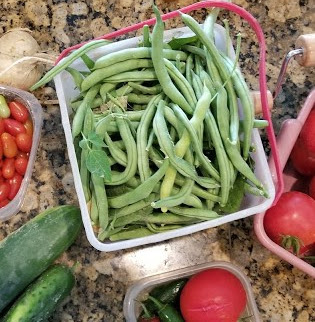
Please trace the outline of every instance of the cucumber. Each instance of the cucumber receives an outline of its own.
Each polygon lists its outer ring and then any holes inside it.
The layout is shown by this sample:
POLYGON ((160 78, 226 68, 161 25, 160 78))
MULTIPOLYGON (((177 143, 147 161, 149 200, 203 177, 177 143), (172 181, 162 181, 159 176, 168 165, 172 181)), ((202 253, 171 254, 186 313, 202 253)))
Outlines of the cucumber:
POLYGON ((81 228, 82 224, 79 207, 68 205, 51 208, 38 215, 0 242, 0 312, 13 300, 34 280, 52 264, 75 240, 81 228))
POLYGON ((34 282, 29 286, 24 293, 20 296, 7 313, 1 322, 28 322, 32 321, 36 322, 45 321, 50 317, 60 303, 70 294, 75 282, 74 276, 70 268, 61 264, 57 264, 49 268, 34 282))

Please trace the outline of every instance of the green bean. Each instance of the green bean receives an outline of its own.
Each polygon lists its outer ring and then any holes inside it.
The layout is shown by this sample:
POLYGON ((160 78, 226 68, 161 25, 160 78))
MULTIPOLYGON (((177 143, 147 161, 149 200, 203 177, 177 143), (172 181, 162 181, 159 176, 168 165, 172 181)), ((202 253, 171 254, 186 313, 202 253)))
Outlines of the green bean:
POLYGON ((99 91, 100 85, 95 85, 88 91, 82 102, 78 108, 74 116, 72 124, 72 137, 74 138, 80 134, 82 129, 85 116, 86 112, 86 110, 90 107, 91 103, 99 91))
POLYGON ((139 94, 132 93, 128 94, 128 101, 129 103, 144 104, 148 104, 150 101, 155 95, 151 95, 139 94))
POLYGON ((196 209, 184 207, 172 207, 168 210, 172 213, 180 215, 203 220, 208 220, 215 219, 221 217, 214 211, 213 211, 206 209, 196 209))
POLYGON ((148 229, 154 233, 158 233, 171 230, 182 228, 182 226, 180 225, 171 225, 173 224, 158 226, 156 224, 150 223, 145 224, 147 225, 148 229))
POLYGON ((153 67, 153 63, 152 63, 151 59, 130 59, 125 61, 117 63, 107 67, 94 70, 91 74, 84 79, 82 83, 81 88, 83 91, 87 90, 96 84, 103 80, 110 82, 108 79, 111 76, 116 75, 120 73, 139 69, 140 68, 148 68, 153 67))
POLYGON ((118 97, 123 96, 125 96, 129 94, 133 91, 133 88, 127 84, 117 89, 112 92, 110 92, 111 95, 118 98, 118 97))
POLYGON ((114 90, 117 84, 111 83, 105 83, 101 85, 100 90, 100 94, 103 101, 104 102, 105 102, 107 97, 107 93, 108 93, 113 90, 114 90))
POLYGON ((150 34, 149 27, 148 25, 144 25, 143 28, 143 46, 146 47, 151 47, 150 38, 150 34))
POLYGON ((230 79, 229 73, 213 41, 200 27, 198 23, 195 19, 190 16, 186 14, 181 14, 182 19, 187 26, 197 35, 202 43, 209 52, 210 53, 214 63, 218 70, 222 78, 226 83, 226 88, 228 92, 229 98, 229 105, 231 121, 230 124, 230 136, 233 143, 237 142, 239 133, 239 120, 237 100, 233 85, 230 79))
POLYGON ((149 177, 151 172, 150 170, 148 156, 148 151, 146 151, 148 133, 149 125, 151 122, 155 113, 156 108, 156 104, 163 98, 162 94, 159 94, 150 101, 140 121, 137 131, 137 146, 138 166, 138 170, 140 177, 142 183, 149 177))
POLYGON ((119 228, 113 228, 109 230, 102 230, 98 235, 98 240, 103 241, 103 240, 124 230, 126 228, 122 227, 117 227, 119 228))
POLYGON ((125 113, 127 117, 130 121, 140 121, 145 112, 144 110, 139 110, 141 111, 126 111, 125 113))
POLYGON ((96 227, 99 223, 99 214, 97 205, 96 201, 95 192, 93 188, 92 192, 92 196, 90 202, 90 217, 92 222, 96 227))
POLYGON ((203 70, 202 65, 200 59, 201 58, 197 55, 195 55, 195 71, 198 76, 200 76, 201 71, 203 70))
POLYGON ((216 92, 214 85, 210 77, 205 71, 201 71, 200 78, 201 82, 205 84, 208 88, 213 98, 215 96, 216 92))
POLYGON ((195 223, 200 222, 200 220, 183 216, 170 213, 152 213, 154 214, 149 214, 145 216, 142 216, 142 218, 138 220, 145 223, 158 224, 166 224, 164 225, 173 224, 191 224, 195 223))
POLYGON ((165 114, 165 118, 169 124, 170 123, 177 132, 179 137, 180 136, 181 136, 183 132, 184 129, 182 125, 178 120, 175 115, 173 111, 170 107, 166 106, 165 105, 164 114, 165 114))
POLYGON ((132 223, 140 220, 144 217, 152 213, 153 212, 153 208, 150 206, 148 206, 140 210, 135 213, 131 214, 128 216, 121 216, 118 218, 114 218, 113 221, 113 226, 116 227, 125 226, 132 223))
POLYGON ((152 145, 154 140, 155 134, 153 129, 151 129, 148 139, 148 142, 145 149, 147 150, 145 151, 149 151, 149 150, 152 145))
POLYGON ((54 67, 49 71, 36 83, 32 86, 30 87, 30 91, 32 91, 47 83, 52 80, 55 76, 63 70, 70 66, 75 60, 90 50, 100 47, 109 43, 111 43, 109 41, 105 40, 95 40, 87 43, 77 50, 73 51, 70 55, 62 60, 54 67))
POLYGON ((110 77, 106 78, 106 82, 118 83, 125 82, 149 81, 153 81, 157 80, 157 76, 154 69, 149 68, 141 71, 133 71, 123 72, 110 77))
POLYGON ((257 188, 250 185, 249 183, 245 182, 244 187, 245 192, 247 192, 253 195, 260 197, 264 196, 264 197, 268 198, 268 193, 265 191, 260 190, 262 189, 257 189, 257 188))
POLYGON ((162 90, 162 88, 160 84, 158 84, 154 86, 149 87, 141 85, 137 83, 131 82, 129 82, 128 85, 135 89, 140 91, 141 92, 145 94, 149 94, 154 95, 159 94, 162 90))
POLYGON ((83 77, 81 73, 77 70, 73 68, 69 67, 68 66, 65 70, 70 73, 73 79, 76 86, 79 90, 81 90, 81 86, 83 79, 83 77))
POLYGON ((191 84, 192 86, 192 80, 191 71, 193 68, 193 56, 194 55, 190 54, 187 59, 185 69, 185 74, 186 78, 190 85, 191 84))
POLYGON ((95 64, 94 60, 92 60, 86 53, 84 54, 79 58, 81 58, 83 62, 89 70, 92 70, 94 66, 94 62, 95 64))
MULTIPOLYGON (((94 66, 94 69, 98 69, 107 67, 112 65, 118 63, 131 59, 140 59, 151 58, 151 54, 152 50, 151 48, 141 47, 131 48, 124 49, 108 54, 97 59, 94 66)), ((187 60, 187 55, 185 52, 177 50, 163 49, 162 52, 162 56, 168 59, 175 60, 178 54, 181 60, 187 60)))
POLYGON ((208 37, 213 41, 215 40, 214 35, 214 25, 217 19, 220 9, 221 8, 213 8, 210 14, 206 17, 205 22, 203 26, 208 37))
POLYGON ((147 197, 150 195, 156 185, 161 179, 165 174, 166 170, 169 165, 169 160, 166 158, 163 164, 156 173, 147 179, 139 186, 135 189, 131 191, 116 197, 112 198, 108 200, 110 207, 115 208, 120 208, 130 204, 134 203, 147 197))
MULTIPOLYGON (((109 197, 113 197, 118 196, 122 194, 133 190, 131 188, 127 186, 122 184, 123 185, 111 186, 106 187, 107 195, 109 197)), ((117 174, 120 172, 113 170, 112 169, 112 174, 116 173, 117 174)))
MULTIPOLYGON (((103 103, 103 99, 100 97, 95 97, 92 101, 89 106, 92 109, 94 109, 101 106, 103 103)), ((70 104, 71 108, 75 111, 77 111, 79 107, 83 102, 83 100, 81 100, 79 101, 73 102, 70 104)))
POLYGON ((149 236, 155 234, 149 230, 150 229, 143 227, 139 227, 141 228, 135 228, 127 230, 122 231, 112 235, 109 238, 110 241, 114 241, 125 240, 131 239, 144 237, 149 236))
POLYGON ((206 55, 203 49, 200 48, 192 45, 185 45, 181 48, 186 51, 187 51, 192 54, 197 55, 201 58, 204 59, 206 58, 206 55))
POLYGON ((194 107, 197 102, 197 100, 193 89, 189 83, 186 79, 170 61, 164 58, 164 63, 171 78, 175 83, 180 90, 184 97, 187 101, 191 107, 193 109, 195 108, 194 107))
POLYGON ((107 132, 105 132, 104 135, 104 139, 108 149, 111 155, 115 161, 119 164, 123 166, 126 166, 127 164, 127 156, 125 152, 123 151, 117 146, 115 144, 111 139, 107 132))
POLYGON ((152 37, 152 56, 151 54, 153 64, 158 80, 162 87, 164 92, 168 97, 182 108, 188 113, 192 113, 192 108, 183 95, 181 94, 173 83, 167 71, 163 58, 163 49, 161 45, 163 42, 164 25, 160 15, 159 11, 154 4, 153 9, 156 16, 156 23, 153 30, 152 37))
POLYGON ((202 84, 198 79, 199 77, 195 74, 193 70, 191 70, 192 80, 192 85, 194 90, 196 94, 196 97, 199 99, 202 95, 202 88, 203 88, 202 84))

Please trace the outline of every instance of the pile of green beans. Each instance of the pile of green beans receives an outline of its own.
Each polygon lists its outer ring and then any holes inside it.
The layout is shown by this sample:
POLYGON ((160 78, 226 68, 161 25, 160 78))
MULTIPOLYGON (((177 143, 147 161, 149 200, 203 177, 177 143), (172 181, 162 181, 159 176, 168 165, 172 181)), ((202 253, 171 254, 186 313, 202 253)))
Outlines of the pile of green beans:
POLYGON ((157 21, 151 34, 144 28, 143 42, 136 48, 123 49, 91 61, 85 51, 82 59, 89 71, 81 72, 66 65, 67 71, 73 76, 75 85, 81 92, 71 103, 73 108, 72 133, 78 157, 82 184, 91 219, 99 240, 108 239, 112 241, 142 237, 217 218, 238 210, 245 192, 267 197, 265 189, 254 173, 254 163, 250 156, 252 150, 251 135, 254 126, 266 126, 265 122, 255 122, 253 104, 248 87, 236 63, 228 57, 228 52, 220 52, 214 44, 213 31, 217 10, 210 14, 202 28, 192 17, 185 14, 181 15, 183 22, 197 35, 173 49, 174 39, 169 44, 164 42, 164 26, 158 9, 154 6, 157 21), (105 150, 109 160, 111 176, 106 179, 88 171, 86 165, 87 151, 80 149, 78 142, 95 132, 104 141, 104 147, 94 146, 90 148, 105 150), (244 191, 238 191, 238 200, 233 201, 234 196, 231 192, 234 186, 243 187, 244 191), (240 108, 237 103, 238 98, 242 104, 240 108), (239 112, 244 116, 241 121, 239 112), (236 185, 236 181, 245 183, 236 185))

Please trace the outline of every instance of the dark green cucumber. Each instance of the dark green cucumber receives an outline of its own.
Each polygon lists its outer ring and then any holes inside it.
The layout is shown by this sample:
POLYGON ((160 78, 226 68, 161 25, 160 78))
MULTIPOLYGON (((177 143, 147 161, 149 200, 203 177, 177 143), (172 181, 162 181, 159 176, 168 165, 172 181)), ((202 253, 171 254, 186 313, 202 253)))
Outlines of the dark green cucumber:
POLYGON ((12 301, 34 280, 52 264, 74 241, 78 235, 82 225, 80 211, 76 206, 66 205, 48 209, 35 217, 0 242, 0 312, 12 301))
POLYGON ((61 264, 57 264, 49 268, 34 282, 22 294, 13 305, 2 320, 2 322, 28 322, 32 321, 36 322, 45 321, 50 317, 60 303, 70 294, 75 282, 74 276, 70 268, 61 264))

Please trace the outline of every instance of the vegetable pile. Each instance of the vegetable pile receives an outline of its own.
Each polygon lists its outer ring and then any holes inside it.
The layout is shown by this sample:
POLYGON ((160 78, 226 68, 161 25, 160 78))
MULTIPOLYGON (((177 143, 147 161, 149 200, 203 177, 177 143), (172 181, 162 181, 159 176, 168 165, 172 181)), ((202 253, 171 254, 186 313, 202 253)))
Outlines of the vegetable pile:
POLYGON ((148 295, 146 300, 141 302, 142 312, 137 320, 140 322, 160 322, 167 321, 178 322, 182 321, 193 322, 236 322, 244 313, 247 302, 247 297, 245 289, 239 279, 233 274, 225 269, 217 268, 211 268, 199 272, 188 279, 180 279, 155 287, 148 295))
POLYGON ((4 96, 0 95, 0 179, 0 208, 6 206, 16 195, 19 190, 27 168, 29 155, 32 146, 33 124, 27 108, 22 103, 15 101, 7 101, 4 96))
POLYGON ((264 227, 268 236, 276 243, 302 259, 314 263, 315 255, 315 160, 315 145, 314 145, 315 113, 314 108, 310 113, 303 127, 290 155, 290 163, 299 174, 297 182, 292 191, 286 192, 282 195, 276 205, 267 210, 264 217, 264 227), (300 186, 303 191, 294 191, 300 186))
MULTIPOLYGON (((164 43, 164 26, 158 9, 154 6, 157 22, 151 35, 146 25, 143 30, 143 42, 136 48, 129 48, 105 55, 94 61, 87 55, 87 51, 109 43, 104 40, 92 41, 73 52, 45 75, 31 90, 38 88, 50 80, 62 70, 66 69, 73 77, 74 83, 81 93, 72 102, 73 115, 72 124, 72 134, 78 160, 82 184, 91 219, 99 240, 108 239, 112 241, 142 237, 212 219, 239 210, 245 192, 267 197, 265 189, 254 173, 254 163, 249 154, 256 148, 251 145, 252 128, 262 124, 254 120, 254 108, 248 87, 237 64, 240 47, 238 40, 235 61, 229 58, 229 49, 224 52, 219 51, 214 44, 214 24, 219 10, 213 10, 205 21, 203 28, 189 15, 181 14, 182 21, 195 33, 192 37, 176 38, 164 43), (69 66, 78 58, 82 59, 88 69, 80 71, 69 66), (243 119, 239 117, 238 97, 242 103, 241 112, 243 119)), ((228 44, 232 43, 227 32, 228 44)))

